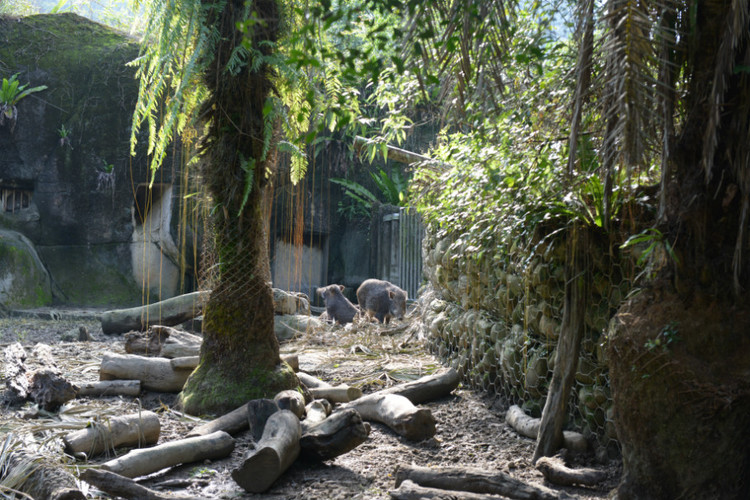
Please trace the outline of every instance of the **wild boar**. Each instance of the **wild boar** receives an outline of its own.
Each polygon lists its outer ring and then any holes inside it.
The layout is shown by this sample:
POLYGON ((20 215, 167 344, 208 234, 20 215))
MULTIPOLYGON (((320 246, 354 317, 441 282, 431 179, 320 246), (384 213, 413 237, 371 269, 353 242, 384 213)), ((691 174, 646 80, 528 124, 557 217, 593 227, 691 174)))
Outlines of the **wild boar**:
POLYGON ((358 311, 357 307, 348 300, 342 293, 345 288, 343 285, 334 284, 321 288, 316 291, 323 299, 325 304, 327 317, 332 320, 340 324, 344 325, 352 322, 358 311))
POLYGON ((388 323, 392 317, 402 319, 405 313, 406 309, 407 292, 390 282, 376 279, 368 279, 361 284, 356 293, 359 305, 364 312, 370 317, 374 316, 380 323, 388 323))

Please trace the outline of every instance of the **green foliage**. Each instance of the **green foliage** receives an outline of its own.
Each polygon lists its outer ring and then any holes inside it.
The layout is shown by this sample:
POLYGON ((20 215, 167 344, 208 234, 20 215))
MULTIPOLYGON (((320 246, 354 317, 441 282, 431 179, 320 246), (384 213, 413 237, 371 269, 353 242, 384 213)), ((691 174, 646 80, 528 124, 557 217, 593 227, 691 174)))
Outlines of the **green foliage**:
POLYGON ((16 106, 19 101, 32 93, 39 92, 48 88, 44 85, 31 88, 27 88, 29 84, 21 85, 17 79, 18 72, 9 78, 11 79, 3 78, 0 88, 0 126, 2 126, 7 118, 9 122, 11 130, 13 129, 17 120, 18 111, 16 106))
POLYGON ((644 347, 649 350, 653 350, 659 348, 664 352, 668 351, 671 344, 679 340, 679 323, 676 321, 672 321, 664 327, 654 339, 650 339, 645 342, 644 347))
POLYGON ((372 205, 377 202, 400 206, 406 206, 408 183, 408 179, 402 175, 398 169, 394 169, 391 177, 381 167, 376 174, 370 171, 370 175, 379 191, 379 196, 357 182, 342 178, 331 178, 330 181, 343 187, 345 196, 349 198, 349 203, 339 202, 339 212, 350 220, 359 217, 365 218, 370 217, 372 205))
POLYGON ((0 15, 26 16, 37 13, 37 10, 34 4, 28 0, 3 0, 0 4, 0 15))
MULTIPOLYGON (((166 154, 167 148, 174 138, 179 137, 197 115, 198 108, 206 95, 206 90, 200 80, 200 73, 205 70, 219 35, 215 28, 206 24, 206 15, 215 5, 205 5, 197 0, 181 2, 179 9, 166 1, 145 2, 143 6, 147 14, 148 22, 146 26, 141 56, 130 64, 137 67, 136 76, 139 80, 139 93, 133 116, 133 125, 131 131, 131 154, 135 155, 135 148, 141 126, 145 123, 148 128, 148 153, 151 158, 152 181, 166 154)), ((140 1, 136 0, 136 7, 141 7, 140 1)))
POLYGON ((339 205, 339 212, 350 220, 359 217, 365 218, 370 216, 372 204, 379 201, 377 197, 370 191, 359 183, 341 178, 331 178, 330 181, 343 187, 345 195, 350 198, 351 203, 347 204, 342 202, 339 205))

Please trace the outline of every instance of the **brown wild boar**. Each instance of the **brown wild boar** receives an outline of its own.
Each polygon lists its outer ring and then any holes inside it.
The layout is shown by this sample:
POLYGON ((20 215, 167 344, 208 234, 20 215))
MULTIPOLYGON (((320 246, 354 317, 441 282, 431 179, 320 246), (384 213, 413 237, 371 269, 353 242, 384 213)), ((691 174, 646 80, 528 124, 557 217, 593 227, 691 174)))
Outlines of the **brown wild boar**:
POLYGON ((352 322, 359 310, 341 293, 346 288, 342 285, 333 284, 319 289, 317 291, 324 301, 328 318, 340 324, 344 325, 352 322))
POLYGON ((374 316, 380 323, 388 323, 392 317, 402 319, 405 313, 406 309, 407 292, 390 282, 376 279, 368 279, 361 284, 357 291, 357 297, 360 308, 370 317, 374 316))

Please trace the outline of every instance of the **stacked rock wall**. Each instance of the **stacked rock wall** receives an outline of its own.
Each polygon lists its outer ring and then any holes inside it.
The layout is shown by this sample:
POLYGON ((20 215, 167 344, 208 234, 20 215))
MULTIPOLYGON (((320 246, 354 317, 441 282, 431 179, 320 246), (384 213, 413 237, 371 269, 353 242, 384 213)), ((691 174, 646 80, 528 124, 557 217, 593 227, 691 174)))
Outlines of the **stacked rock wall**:
MULTIPOLYGON (((431 348, 446 362, 458 370, 466 382, 491 394, 498 394, 523 407, 533 416, 540 416, 552 374, 563 311, 565 263, 565 248, 562 231, 551 231, 545 236, 537 236, 528 244, 515 246, 508 252, 490 241, 480 248, 463 240, 460 235, 444 235, 428 230, 423 243, 424 267, 428 285, 423 297, 423 319, 429 334, 431 348)), ((585 322, 585 329, 574 389, 571 395, 567 427, 588 434, 603 446, 616 447, 616 439, 611 419, 611 403, 606 354, 603 344, 609 322, 621 301, 632 287, 632 266, 628 260, 621 260, 616 246, 603 241, 587 256, 591 279, 585 322)))

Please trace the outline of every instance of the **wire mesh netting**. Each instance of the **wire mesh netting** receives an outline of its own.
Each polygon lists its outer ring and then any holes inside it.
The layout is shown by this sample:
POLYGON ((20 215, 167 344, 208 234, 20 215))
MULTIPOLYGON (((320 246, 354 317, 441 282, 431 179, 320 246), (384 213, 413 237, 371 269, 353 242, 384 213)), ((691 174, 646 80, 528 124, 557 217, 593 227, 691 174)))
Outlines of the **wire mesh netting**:
MULTIPOLYGON (((531 416, 540 417, 553 372, 558 338, 562 321, 565 281, 565 244, 561 239, 548 238, 529 245, 533 251, 519 251, 510 256, 500 250, 480 252, 455 235, 439 237, 429 230, 423 244, 424 267, 428 285, 422 297, 422 318, 428 332, 430 349, 448 364, 457 369, 466 383, 491 395, 502 395, 510 403, 519 405, 531 416)), ((619 448, 612 419, 612 401, 607 364, 606 336, 610 320, 633 285, 632 266, 628 260, 612 257, 606 252, 592 252, 587 258, 591 280, 586 304, 585 327, 574 384, 569 400, 566 428, 582 432, 603 447, 616 453, 619 448)))

